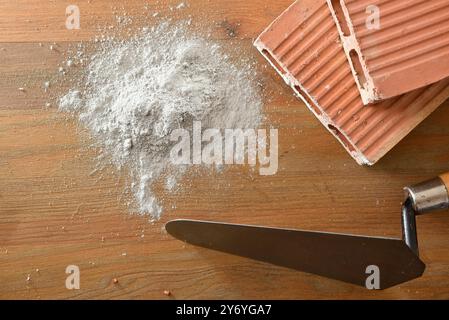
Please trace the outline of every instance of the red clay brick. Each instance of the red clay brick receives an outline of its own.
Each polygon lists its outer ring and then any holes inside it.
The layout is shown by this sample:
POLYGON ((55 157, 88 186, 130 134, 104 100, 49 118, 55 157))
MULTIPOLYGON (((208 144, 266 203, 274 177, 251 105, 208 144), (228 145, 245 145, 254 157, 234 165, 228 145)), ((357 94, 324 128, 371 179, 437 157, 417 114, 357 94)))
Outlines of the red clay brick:
POLYGON ((367 104, 395 97, 429 85, 449 77, 449 0, 327 0, 333 16, 338 26, 343 46, 352 68, 363 102, 367 104), (377 23, 373 24, 373 17, 378 18, 377 23))
POLYGON ((277 70, 283 78, 323 124, 341 143, 359 164, 373 165, 449 97, 449 80, 444 80, 437 83, 401 96, 387 100, 375 105, 364 106, 339 37, 338 31, 325 0, 301 0, 296 2, 266 29, 254 43, 257 48, 277 70))

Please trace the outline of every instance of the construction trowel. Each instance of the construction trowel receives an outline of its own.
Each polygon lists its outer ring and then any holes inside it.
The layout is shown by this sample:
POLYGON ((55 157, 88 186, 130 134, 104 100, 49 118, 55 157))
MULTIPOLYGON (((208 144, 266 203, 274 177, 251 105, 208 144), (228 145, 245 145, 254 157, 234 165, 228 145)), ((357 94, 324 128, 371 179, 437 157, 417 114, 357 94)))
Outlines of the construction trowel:
POLYGON ((190 220, 175 220, 167 223, 166 230, 174 237, 190 244, 302 271, 366 287, 375 275, 378 281, 371 281, 376 286, 369 289, 385 289, 420 277, 425 269, 425 265, 419 258, 417 235, 415 216, 435 211, 449 208, 449 173, 437 178, 405 189, 406 199, 402 207, 402 219, 403 239, 386 238, 297 230, 190 220))

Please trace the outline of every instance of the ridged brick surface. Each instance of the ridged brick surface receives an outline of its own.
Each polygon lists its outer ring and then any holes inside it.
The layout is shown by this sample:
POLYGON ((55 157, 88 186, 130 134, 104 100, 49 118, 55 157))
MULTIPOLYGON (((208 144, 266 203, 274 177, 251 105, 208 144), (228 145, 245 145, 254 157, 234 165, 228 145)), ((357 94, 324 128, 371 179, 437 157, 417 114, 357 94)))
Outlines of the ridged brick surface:
POLYGON ((302 99, 318 118, 360 164, 374 164, 390 150, 414 128, 449 97, 449 80, 441 81, 435 84, 383 102, 375 105, 364 106, 339 37, 338 31, 325 0, 301 0, 296 2, 266 29, 256 41, 255 45, 302 99))
POLYGON ((342 40, 348 59, 352 60, 353 73, 356 78, 363 100, 365 104, 391 98, 437 82, 449 76, 449 0, 327 0, 339 29, 342 40), (372 20, 373 15, 379 17, 379 23, 373 27, 372 20))

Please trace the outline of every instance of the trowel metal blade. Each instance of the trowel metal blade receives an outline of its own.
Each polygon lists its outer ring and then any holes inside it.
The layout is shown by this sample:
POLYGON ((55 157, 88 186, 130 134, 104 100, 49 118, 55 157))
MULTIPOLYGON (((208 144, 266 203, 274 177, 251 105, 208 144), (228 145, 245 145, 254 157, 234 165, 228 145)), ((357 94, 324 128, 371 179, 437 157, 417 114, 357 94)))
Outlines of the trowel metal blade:
POLYGON ((174 237, 190 244, 227 253, 330 278, 361 286, 366 286, 367 280, 374 270, 379 270, 380 289, 385 289, 422 276, 426 266, 401 239, 382 238, 318 232, 263 227, 190 220, 177 220, 168 222, 165 229, 174 237))

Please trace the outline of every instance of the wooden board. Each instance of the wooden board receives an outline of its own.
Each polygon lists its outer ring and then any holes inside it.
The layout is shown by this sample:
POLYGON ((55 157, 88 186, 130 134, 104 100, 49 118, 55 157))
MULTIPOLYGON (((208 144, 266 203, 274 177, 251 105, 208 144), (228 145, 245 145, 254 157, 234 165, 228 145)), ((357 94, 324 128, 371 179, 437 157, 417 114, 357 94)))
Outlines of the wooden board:
POLYGON ((113 7, 129 12, 142 25, 156 22, 143 16, 144 1, 77 1, 81 11, 81 31, 68 31, 64 27, 66 1, 0 1, 0 298, 51 299, 111 298, 200 299, 234 298, 321 299, 449 298, 449 214, 441 213, 418 218, 421 254, 428 267, 423 278, 382 292, 374 292, 320 277, 184 245, 165 234, 163 224, 171 218, 191 218, 371 235, 400 237, 400 206, 403 186, 427 179, 449 170, 449 102, 440 108, 373 168, 359 167, 287 87, 251 46, 252 39, 290 4, 290 0, 268 1, 190 0, 190 8, 172 13, 167 6, 180 3, 159 1, 157 6, 162 16, 176 15, 177 19, 191 17, 209 28, 214 38, 239 48, 246 55, 260 62, 262 72, 261 81, 266 88, 265 109, 269 122, 280 129, 280 170, 276 176, 263 177, 249 173, 245 168, 231 168, 220 175, 200 174, 187 177, 192 185, 179 193, 163 197, 168 205, 175 203, 177 207, 166 211, 161 221, 150 223, 148 218, 130 214, 123 193, 127 175, 108 169, 100 174, 93 171, 95 152, 86 150, 83 135, 74 121, 69 121, 52 107, 43 108, 49 97, 43 90, 43 82, 54 76, 63 53, 69 44, 88 39, 96 33, 95 24, 112 23, 115 15, 113 7), (81 290, 67 290, 65 269, 68 265, 79 265, 81 272, 81 290), (57 42, 58 52, 47 49, 52 42, 57 42), (173 296, 165 297, 163 290, 170 290, 173 296), (18 87, 26 87, 26 92, 19 92, 18 87))

